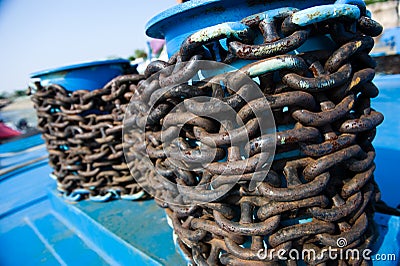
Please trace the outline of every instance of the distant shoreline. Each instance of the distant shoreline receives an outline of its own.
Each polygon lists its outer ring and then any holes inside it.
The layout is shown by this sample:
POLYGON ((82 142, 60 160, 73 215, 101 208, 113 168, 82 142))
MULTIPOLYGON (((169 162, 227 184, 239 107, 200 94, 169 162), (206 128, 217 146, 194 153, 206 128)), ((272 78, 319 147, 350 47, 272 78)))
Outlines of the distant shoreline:
POLYGON ((0 110, 2 112, 20 110, 32 110, 33 108, 33 102, 31 101, 29 96, 21 96, 23 97, 19 97, 14 100, 8 105, 4 107, 0 110))
POLYGON ((13 102, 6 106, 0 109, 0 116, 4 121, 6 123, 10 123, 14 126, 16 126, 18 122, 22 119, 26 119, 30 126, 36 127, 37 123, 37 118, 33 103, 29 96, 24 96, 16 98, 13 102))

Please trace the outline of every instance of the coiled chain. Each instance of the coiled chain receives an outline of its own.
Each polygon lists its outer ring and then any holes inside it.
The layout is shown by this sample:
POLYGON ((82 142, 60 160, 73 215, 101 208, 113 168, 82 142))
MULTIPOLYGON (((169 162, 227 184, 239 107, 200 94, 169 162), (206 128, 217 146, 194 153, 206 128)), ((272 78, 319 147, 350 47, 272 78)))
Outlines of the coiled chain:
POLYGON ((136 74, 130 74, 117 77, 108 83, 104 88, 92 91, 80 90, 71 92, 58 85, 41 86, 39 81, 35 85, 35 91, 31 92, 38 119, 38 127, 45 140, 49 155, 49 163, 53 170, 52 176, 58 180, 58 190, 71 200, 77 200, 89 198, 95 201, 105 201, 112 198, 135 199, 145 196, 145 194, 130 173, 123 154, 122 137, 123 120, 126 108, 132 95, 136 92, 136 84, 144 77, 136 74))
MULTIPOLYGON (((373 83, 375 63, 368 54, 374 44, 373 37, 381 33, 382 27, 368 16, 365 6, 335 4, 300 10, 293 8, 276 9, 245 18, 239 23, 226 23, 203 29, 187 38, 177 53, 168 62, 156 61, 150 64, 130 105, 124 125, 124 138, 132 144, 126 146, 127 158, 148 168, 145 180, 139 183, 154 195, 159 205, 164 207, 178 237, 178 244, 189 259, 199 265, 274 265, 278 263, 277 253, 261 258, 258 251, 265 248, 302 250, 311 248, 317 252, 317 256, 304 258, 304 263, 314 265, 330 260, 323 252, 324 247, 337 247, 338 238, 346 238, 347 246, 340 246, 341 251, 351 248, 362 250, 370 247, 376 236, 373 225, 374 203, 380 199, 380 193, 373 176, 375 152, 372 144, 377 126, 383 121, 383 115, 370 107, 370 99, 378 96, 378 89, 373 83), (216 61, 235 64, 251 59, 239 70, 217 75, 213 78, 195 82, 201 60, 216 61), (278 132, 270 133, 261 130, 256 117, 256 111, 264 112, 271 108, 278 132), (243 122, 241 127, 234 121, 222 123, 210 118, 209 114, 223 113, 221 102, 233 109, 243 122), (248 101, 244 97, 253 93, 236 73, 242 73, 256 81, 263 97, 254 96, 248 101), (270 147, 276 152, 269 170, 264 168, 263 156, 270 147), (303 47, 308 41, 318 38, 325 45, 317 50, 303 47), (232 145, 235 139, 250 139, 244 147, 232 145), (250 187, 255 172, 262 173, 256 187, 250 187), (232 185, 223 196, 211 197, 228 184, 232 185), (199 193, 185 193, 181 186, 195 187, 199 193), (185 166, 194 161, 199 167, 180 168, 173 160, 185 166), (206 96, 217 100, 197 101, 198 96, 206 96), (247 157, 242 156, 241 148, 249 152, 247 157), (228 87, 233 84, 237 86, 237 91, 228 87), (263 43, 258 42, 258 36, 263 36, 263 43)), ((355 265, 368 263, 362 259, 342 258, 338 265, 355 265)), ((287 265, 297 265, 295 260, 287 260, 287 265)))

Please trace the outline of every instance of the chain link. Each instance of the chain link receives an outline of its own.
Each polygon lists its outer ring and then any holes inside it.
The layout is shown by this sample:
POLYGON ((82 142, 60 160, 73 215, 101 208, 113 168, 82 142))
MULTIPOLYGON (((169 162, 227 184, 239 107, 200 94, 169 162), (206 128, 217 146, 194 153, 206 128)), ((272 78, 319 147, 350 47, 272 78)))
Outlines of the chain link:
MULTIPOLYGON (((187 38, 178 52, 168 62, 156 61, 150 64, 130 106, 128 124, 134 128, 126 132, 124 138, 133 140, 127 156, 135 164, 142 161, 143 167, 149 167, 145 187, 150 190, 170 218, 182 252, 198 265, 261 265, 278 263, 277 254, 271 254, 272 261, 258 257, 258 251, 266 247, 285 250, 313 248, 318 254, 313 258, 305 258, 305 263, 314 265, 329 261, 322 251, 329 246, 336 247, 336 240, 343 236, 348 242, 347 248, 365 249, 370 247, 376 235, 373 224, 374 203, 379 201, 380 193, 373 176, 375 151, 372 144, 377 126, 383 121, 383 115, 370 107, 370 99, 377 96, 378 90, 372 82, 374 75, 374 62, 368 54, 374 44, 372 37, 379 35, 383 28, 370 18, 360 1, 353 1, 356 5, 347 4, 318 6, 303 10, 285 8, 269 11, 244 18, 241 23, 226 23, 204 29, 187 38), (188 82, 198 71, 197 62, 201 59, 231 63, 251 59, 240 71, 221 74, 207 82, 188 82), (245 125, 231 128, 234 133, 227 137, 227 126, 206 117, 224 111, 218 101, 199 102, 191 99, 198 96, 212 96, 227 104, 236 112, 245 125), (250 185, 256 166, 263 162, 263 149, 276 142, 276 155, 269 172, 259 172, 263 178, 257 188, 252 189, 250 185), (249 77, 257 79, 264 97, 253 97, 249 103, 242 97, 249 88, 238 85, 240 93, 230 90, 228 84, 241 84, 240 76, 236 73, 244 73, 249 77), (255 111, 264 111, 270 106, 278 129, 276 134, 261 132, 254 120, 255 111), (191 160, 201 163, 207 156, 207 149, 200 151, 200 147, 212 146, 217 151, 212 160, 204 169, 184 170, 171 163, 172 158, 184 164, 191 160), (301 52, 302 45, 315 38, 328 38, 331 44, 323 50, 301 52), (249 138, 246 148, 250 151, 249 158, 242 158, 237 147, 231 144, 233 138, 249 138), (226 195, 210 202, 206 201, 230 183, 236 184, 226 195), (161 136, 172 136, 180 128, 179 138, 165 148, 161 136), (195 186, 199 193, 187 193, 177 185, 195 186), (171 151, 176 147, 188 155, 181 157, 171 151), (171 110, 181 102, 185 106, 171 115, 171 110), (257 36, 263 36, 263 43, 257 43, 257 36), (143 136, 139 129, 147 130, 143 136), (228 165, 233 161, 237 168, 228 165)), ((368 263, 350 258, 339 261, 340 265, 368 263)), ((295 261, 288 260, 285 264, 296 265, 295 261)))
POLYGON ((124 115, 131 96, 135 93, 137 84, 144 77, 136 74, 128 74, 115 78, 102 88, 94 91, 80 90, 71 92, 58 85, 41 86, 39 81, 35 85, 35 91, 32 91, 32 100, 38 116, 38 128, 43 134, 49 154, 49 163, 53 170, 52 174, 57 180, 57 187, 68 199, 73 201, 88 198, 94 201, 105 201, 115 198, 119 198, 131 200, 143 197, 145 194, 130 173, 123 154, 122 133, 124 115))

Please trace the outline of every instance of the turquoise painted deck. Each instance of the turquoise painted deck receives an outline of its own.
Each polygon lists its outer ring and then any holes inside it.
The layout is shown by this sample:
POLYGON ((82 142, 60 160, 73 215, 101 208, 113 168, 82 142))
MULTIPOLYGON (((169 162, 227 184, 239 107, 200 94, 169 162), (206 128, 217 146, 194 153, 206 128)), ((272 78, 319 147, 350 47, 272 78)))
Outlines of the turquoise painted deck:
MULTIPOLYGON (((49 176, 51 170, 46 159, 21 169, 0 176, 0 243, 0 265, 35 265, 39 264, 50 265, 181 265, 185 263, 176 250, 172 238, 172 230, 167 224, 164 211, 151 200, 135 202, 121 200, 104 203, 99 203, 88 201, 83 201, 76 203, 68 203, 56 192, 55 183, 49 176)), ((32 157, 39 157, 46 154, 45 146, 39 146, 25 154, 10 145, 17 156, 0 157, 2 165, 0 171, 24 162, 23 158, 32 157), (3 167, 5 161, 12 166, 3 167)), ((38 141, 40 135, 33 138, 19 141, 16 145, 26 142, 38 141)), ((5 146, 0 146, 3 154, 12 152, 5 146)))

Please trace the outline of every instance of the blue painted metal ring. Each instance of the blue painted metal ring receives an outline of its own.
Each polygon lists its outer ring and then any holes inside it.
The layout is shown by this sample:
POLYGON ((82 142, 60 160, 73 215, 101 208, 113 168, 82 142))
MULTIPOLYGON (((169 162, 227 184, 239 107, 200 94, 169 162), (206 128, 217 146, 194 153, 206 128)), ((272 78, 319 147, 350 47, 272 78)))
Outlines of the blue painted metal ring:
POLYGON ((38 79, 43 87, 52 84, 56 84, 62 86, 68 91, 85 90, 91 91, 96 89, 100 89, 114 78, 125 73, 125 72, 130 66, 130 61, 123 59, 115 59, 111 60, 105 60, 88 62, 55 68, 32 73, 31 78, 33 81, 38 79))

